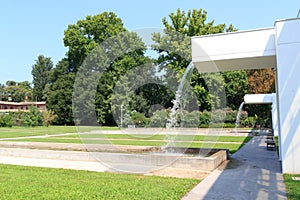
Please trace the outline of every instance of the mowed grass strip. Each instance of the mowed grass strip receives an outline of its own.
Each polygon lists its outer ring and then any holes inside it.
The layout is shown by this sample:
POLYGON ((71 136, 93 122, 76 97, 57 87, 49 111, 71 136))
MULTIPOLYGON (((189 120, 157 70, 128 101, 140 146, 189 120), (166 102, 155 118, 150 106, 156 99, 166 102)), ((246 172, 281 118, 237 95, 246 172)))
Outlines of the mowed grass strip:
MULTIPOLYGON (((160 134, 161 135, 156 135, 136 134, 132 135, 126 134, 76 134, 72 135, 64 136, 59 136, 57 137, 70 138, 78 138, 87 139, 92 138, 123 139, 146 140, 165 140, 166 135, 160 134)), ((251 140, 252 136, 219 136, 199 135, 170 135, 171 138, 174 138, 174 140, 181 141, 209 141, 228 142, 247 142, 251 140)))
POLYGON ((199 182, 199 180, 191 179, 186 179, 170 178, 151 176, 121 174, 103 173, 71 170, 42 168, 36 167, 29 167, 9 165, 0 165, 0 192, 1 194, 0 199, 10 200, 11 199, 106 199, 180 199, 199 182))
POLYGON ((299 175, 288 174, 284 174, 284 180, 286 187, 287 192, 287 196, 289 200, 299 200, 300 198, 300 175, 298 174, 299 175))
POLYGON ((68 133, 76 133, 79 131, 83 132, 87 132, 95 130, 118 130, 118 127, 92 127, 86 126, 86 127, 66 126, 52 126, 46 127, 42 126, 34 127, 24 127, 14 126, 16 127, 9 128, 5 128, 1 127, 0 130, 0 138, 13 138, 18 137, 35 136, 50 135, 68 133))

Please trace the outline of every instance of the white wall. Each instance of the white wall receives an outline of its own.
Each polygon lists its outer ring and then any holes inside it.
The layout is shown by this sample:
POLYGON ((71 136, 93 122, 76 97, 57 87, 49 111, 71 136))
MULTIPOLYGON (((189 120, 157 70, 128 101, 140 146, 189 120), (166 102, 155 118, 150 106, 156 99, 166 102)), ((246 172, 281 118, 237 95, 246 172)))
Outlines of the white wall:
POLYGON ((278 92, 279 115, 281 139, 282 167, 284 173, 300 173, 300 19, 294 19, 290 20, 284 20, 275 22, 276 38, 277 70, 277 77, 278 81, 277 85, 278 89, 277 94, 278 92))
POLYGON ((250 69, 271 68, 276 67, 275 33, 275 28, 267 28, 263 29, 244 31, 240 31, 231 33, 202 36, 197 36, 192 38, 192 61, 196 67, 200 72, 207 72, 224 71, 244 69, 250 69))

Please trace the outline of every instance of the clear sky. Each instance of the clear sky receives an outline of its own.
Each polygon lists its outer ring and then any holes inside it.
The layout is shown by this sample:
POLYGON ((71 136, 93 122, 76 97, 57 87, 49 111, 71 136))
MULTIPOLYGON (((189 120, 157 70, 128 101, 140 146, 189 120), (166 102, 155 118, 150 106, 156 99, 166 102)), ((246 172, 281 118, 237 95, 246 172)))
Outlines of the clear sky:
POLYGON ((209 20, 214 19, 216 24, 222 23, 229 24, 231 23, 240 30, 268 27, 272 27, 275 20, 280 19, 296 17, 300 6, 300 0, 253 0, 249 1, 237 0, 147 0, 78 0, 0 0, 0 24, 1 28, 0 37, 0 83, 4 83, 8 80, 23 81, 27 80, 32 82, 31 69, 39 54, 51 57, 55 65, 64 56, 67 50, 63 45, 63 33, 69 24, 73 24, 89 15, 95 15, 107 11, 115 12, 122 20, 125 27, 129 30, 133 30, 141 28, 163 28, 161 21, 165 16, 179 8, 186 11, 190 9, 197 9, 201 8, 207 11, 209 20))

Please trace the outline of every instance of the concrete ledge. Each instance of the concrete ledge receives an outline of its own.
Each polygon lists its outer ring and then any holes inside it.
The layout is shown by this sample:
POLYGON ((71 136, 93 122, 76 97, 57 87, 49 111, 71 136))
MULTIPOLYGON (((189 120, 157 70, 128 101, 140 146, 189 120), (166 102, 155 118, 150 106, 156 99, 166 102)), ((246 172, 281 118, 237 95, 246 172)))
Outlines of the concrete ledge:
POLYGON ((227 160, 227 153, 224 149, 213 154, 208 157, 204 157, 199 155, 189 156, 182 154, 153 153, 123 153, 101 152, 84 152, 64 151, 42 150, 25 149, 13 148, 0 148, 0 156, 9 156, 42 159, 62 160, 69 161, 97 162, 106 164, 126 163, 131 165, 135 165, 150 166, 153 168, 169 167, 176 168, 188 169, 197 170, 212 171, 220 165, 223 161, 227 160))

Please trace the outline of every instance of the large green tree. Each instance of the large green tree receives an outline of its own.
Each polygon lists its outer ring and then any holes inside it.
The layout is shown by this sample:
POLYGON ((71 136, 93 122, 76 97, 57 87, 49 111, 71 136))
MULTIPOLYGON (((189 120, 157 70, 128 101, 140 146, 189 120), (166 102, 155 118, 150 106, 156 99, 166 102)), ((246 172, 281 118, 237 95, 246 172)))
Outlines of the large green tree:
POLYGON ((76 72, 86 57, 96 47, 101 43, 111 37, 127 30, 124 27, 121 19, 117 17, 115 13, 111 12, 104 12, 94 16, 88 16, 82 20, 78 20, 76 24, 72 24, 68 26, 64 33, 64 39, 63 37, 64 45, 68 48, 67 57, 69 62, 70 67, 70 71, 76 72))
POLYGON ((63 40, 65 45, 68 49, 66 56, 52 71, 51 76, 51 82, 48 99, 48 107, 52 109, 58 117, 56 121, 60 124, 69 123, 73 123, 73 114, 80 116, 81 120, 76 122, 84 124, 93 123, 91 120, 96 110, 97 119, 98 123, 108 125, 115 124, 112 114, 111 107, 111 98, 114 87, 119 77, 125 74, 126 71, 143 63, 147 60, 144 56, 145 47, 140 38, 135 34, 126 32, 121 19, 111 12, 105 12, 98 15, 92 16, 88 16, 84 19, 80 20, 75 24, 69 25, 65 31, 63 40), (72 100, 78 103, 72 110, 72 100), (78 92, 72 96, 73 90, 78 92), (97 90, 94 94, 91 89, 97 90), (101 71, 101 77, 97 76, 101 71), (97 86, 95 89, 93 83, 97 86))
POLYGON ((237 71, 231 71, 222 73, 223 79, 224 79, 227 102, 227 106, 234 110, 238 110, 239 106, 244 100, 244 95, 249 92, 248 91, 248 79, 245 70, 241 70, 237 71))
MULTIPOLYGON (((158 61, 160 62, 169 61, 167 72, 168 80, 171 83, 180 79, 189 64, 191 60, 191 48, 190 37, 211 34, 233 31, 236 29, 231 25, 227 26, 224 24, 215 25, 213 20, 211 21, 207 21, 207 13, 205 10, 199 9, 190 10, 187 12, 177 9, 177 12, 169 14, 168 20, 165 16, 162 21, 164 26, 164 34, 157 33, 153 34, 153 40, 157 43, 152 47, 160 53, 158 61)), ((200 74, 196 72, 192 76, 191 81, 191 85, 198 100, 198 104, 201 110, 210 110, 214 108, 224 107, 226 100, 220 98, 223 92, 224 82, 220 74, 200 74)))
MULTIPOLYGON (((148 60, 144 55, 145 46, 141 39, 134 33, 124 32, 117 36, 113 37, 102 43, 90 53, 83 65, 83 66, 77 75, 76 82, 75 95, 73 95, 74 101, 82 108, 81 111, 75 109, 75 113, 78 113, 83 123, 91 122, 93 117, 93 111, 95 108, 98 119, 98 123, 109 125, 116 125, 112 110, 120 109, 121 102, 119 105, 112 105, 112 95, 114 92, 116 84, 121 78, 124 81, 122 77, 129 73, 131 69, 133 69, 143 64, 148 60)), ((126 83, 122 82, 121 84, 126 85, 126 83)), ((128 94, 123 93, 124 97, 128 94)), ((136 82, 137 78, 133 80, 136 82)))
POLYGON ((69 63, 67 59, 62 59, 51 72, 50 77, 51 84, 48 91, 47 96, 47 109, 53 111, 57 116, 56 120, 56 124, 61 124, 59 125, 68 124, 73 124, 72 103, 72 90, 74 82, 75 73, 69 71, 69 63))
POLYGON ((50 71, 52 70, 53 66, 53 62, 52 62, 50 57, 46 57, 42 55, 39 55, 37 59, 35 64, 32 67, 32 71, 31 71, 33 78, 33 96, 39 101, 46 100, 45 90, 47 84, 50 84, 50 71))
POLYGON ((1 99, 4 101, 21 102, 27 100, 31 101, 34 99, 32 93, 32 89, 30 84, 28 81, 18 82, 10 80, 8 82, 7 80, 5 87, 1 86, 2 93, 1 95, 1 99))

